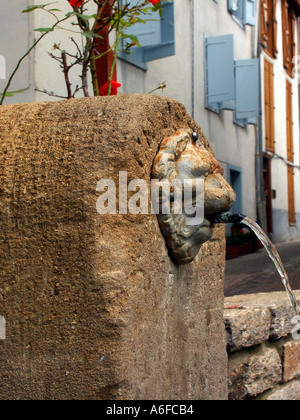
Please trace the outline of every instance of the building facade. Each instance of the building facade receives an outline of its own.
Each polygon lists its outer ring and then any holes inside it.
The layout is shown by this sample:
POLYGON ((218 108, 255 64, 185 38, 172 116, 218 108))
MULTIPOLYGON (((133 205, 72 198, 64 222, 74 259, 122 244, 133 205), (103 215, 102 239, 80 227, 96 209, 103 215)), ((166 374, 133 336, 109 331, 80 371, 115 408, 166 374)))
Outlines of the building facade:
MULTIPOLYGON (((300 7, 300 0, 175 0, 164 5, 164 13, 145 25, 137 25, 129 30, 140 39, 141 48, 133 48, 131 52, 120 52, 117 67, 117 77, 122 86, 119 93, 148 93, 164 82, 167 87, 162 94, 182 102, 201 127, 208 138, 217 157, 223 165, 226 178, 233 186, 237 194, 237 199, 234 209, 259 220, 276 242, 300 237, 300 200, 299 105, 298 74, 295 66, 299 44, 298 16, 300 7)), ((24 93, 8 99, 6 103, 26 101, 57 100, 44 94, 43 89, 64 96, 65 88, 63 77, 59 77, 58 65, 48 54, 55 43, 61 43, 64 49, 72 48, 66 32, 58 31, 46 37, 38 46, 33 55, 25 61, 12 86, 13 90, 23 89, 24 93)), ((0 5, 1 18, 0 35, 0 55, 7 57, 7 74, 17 59, 33 40, 33 28, 49 26, 49 16, 38 11, 33 14, 20 14, 28 5, 27 0, 16 0, 5 5, 0 5)), ((68 1, 61 0, 60 8, 67 12, 69 8, 68 1)), ((75 84, 77 76, 74 69, 75 84)), ((0 88, 4 85, 0 79, 0 88)))
MULTIPOLYGON (((175 54, 146 62, 142 66, 123 55, 118 64, 118 74, 124 93, 141 92, 148 92, 166 80, 167 87, 164 94, 182 102, 201 127, 208 138, 217 157, 223 164, 226 177, 234 187, 237 193, 236 211, 241 211, 256 219, 255 156, 256 129, 254 125, 246 123, 246 118, 237 119, 235 110, 236 92, 240 92, 236 88, 235 67, 236 61, 252 59, 255 55, 256 17, 256 9, 252 9, 252 20, 246 24, 241 15, 239 20, 232 10, 229 11, 227 1, 201 0, 175 0, 173 4, 165 7, 173 9, 174 17, 169 26, 173 25, 175 54)), ((258 115, 258 105, 256 104, 252 123, 258 115)), ((258 77, 254 80, 256 96, 258 92, 258 77)), ((247 93, 243 91, 241 97, 246 97, 247 93)), ((169 33, 169 43, 171 38, 169 33)))
POLYGON ((264 188, 266 203, 267 230, 272 235, 275 241, 281 241, 298 238, 300 234, 300 181, 299 136, 299 75, 296 68, 299 63, 297 52, 299 47, 298 43, 299 33, 298 16, 300 12, 300 2, 284 0, 262 0, 260 4, 260 27, 262 106, 263 117, 261 127, 263 158, 264 188))

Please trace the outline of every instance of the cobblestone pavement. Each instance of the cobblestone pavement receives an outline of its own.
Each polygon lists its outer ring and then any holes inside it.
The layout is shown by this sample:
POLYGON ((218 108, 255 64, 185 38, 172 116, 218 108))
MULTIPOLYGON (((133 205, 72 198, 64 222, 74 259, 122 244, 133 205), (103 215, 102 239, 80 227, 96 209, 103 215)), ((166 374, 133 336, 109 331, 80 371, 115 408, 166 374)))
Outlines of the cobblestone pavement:
MULTIPOLYGON (((284 287, 281 282, 280 278, 272 262, 264 249, 256 253, 243 256, 226 262, 225 291, 225 296, 231 296, 252 293, 258 293, 278 291, 283 291, 284 287)), ((293 289, 300 290, 300 240, 296 241, 278 244, 276 245, 290 279, 291 284, 293 289)))

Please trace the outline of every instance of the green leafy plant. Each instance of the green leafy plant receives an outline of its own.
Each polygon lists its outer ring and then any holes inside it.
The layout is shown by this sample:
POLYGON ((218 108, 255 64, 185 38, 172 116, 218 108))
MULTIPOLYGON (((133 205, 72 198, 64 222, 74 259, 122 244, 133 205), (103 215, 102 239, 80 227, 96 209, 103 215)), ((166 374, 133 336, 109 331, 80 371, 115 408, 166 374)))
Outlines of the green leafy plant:
MULTIPOLYGON (((113 78, 118 55, 122 39, 126 53, 130 53, 133 46, 140 46, 139 39, 130 33, 130 27, 138 23, 145 23, 151 19, 151 12, 162 12, 162 2, 171 0, 138 0, 134 2, 126 0, 68 0, 72 10, 66 14, 58 8, 53 6, 59 2, 29 6, 23 13, 37 12, 41 11, 46 13, 55 21, 47 27, 36 28, 35 32, 39 35, 32 45, 19 60, 0 96, 0 106, 4 101, 5 97, 13 95, 9 90, 13 79, 23 61, 46 36, 55 30, 63 30, 82 35, 84 41, 82 46, 75 41, 74 36, 70 37, 75 49, 75 53, 68 52, 59 44, 54 45, 55 53, 48 54, 59 63, 63 73, 68 94, 64 97, 46 91, 42 92, 49 95, 69 99, 75 97, 76 93, 81 90, 86 97, 90 96, 88 84, 88 75, 91 75, 94 96, 116 94, 119 84, 113 78), (104 86, 98 86, 96 70, 96 61, 107 54, 112 54, 113 58, 109 76, 107 82, 104 86), (76 66, 80 66, 81 86, 73 85, 70 79, 70 70, 76 66), (115 41, 111 47, 107 41, 111 33, 115 33, 115 41), (63 24, 70 20, 74 29, 66 28, 63 24), (108 46, 100 54, 95 52, 103 45, 108 46), (91 8, 95 13, 90 13, 91 8)), ((166 84, 162 84, 156 90, 161 89, 166 84)))

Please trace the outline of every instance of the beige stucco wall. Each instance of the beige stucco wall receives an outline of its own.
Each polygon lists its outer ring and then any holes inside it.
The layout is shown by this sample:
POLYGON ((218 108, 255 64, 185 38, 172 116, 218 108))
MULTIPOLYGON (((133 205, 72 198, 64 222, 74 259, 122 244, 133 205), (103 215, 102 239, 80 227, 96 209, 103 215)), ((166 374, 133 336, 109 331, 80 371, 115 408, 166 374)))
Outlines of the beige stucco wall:
MULTIPOLYGON (((15 0, 8 3, 2 1, 0 4, 0 55, 6 58, 6 76, 8 78, 22 56, 29 48, 32 42, 32 23, 29 15, 20 13, 28 6, 28 0, 15 0)), ((26 58, 15 77, 10 89, 10 91, 21 90, 25 92, 21 94, 17 94, 12 98, 7 98, 5 103, 28 102, 33 101, 35 97, 34 88, 33 55, 28 58, 26 58)), ((0 80, 0 93, 4 90, 7 80, 0 80)))
MULTIPOLYGON (((49 56, 49 53, 59 55, 59 53, 53 49, 54 44, 59 44, 61 48, 71 53, 76 53, 76 48, 69 38, 73 37, 79 45, 82 43, 82 38, 76 26, 71 26, 71 20, 61 24, 59 29, 49 34, 38 44, 36 48, 23 63, 16 75, 10 90, 15 90, 24 89, 24 93, 16 94, 14 98, 6 98, 5 104, 47 100, 56 101, 61 99, 53 96, 49 96, 41 92, 36 91, 36 89, 42 91, 46 90, 50 93, 64 97, 66 94, 66 87, 63 74, 61 69, 59 63, 49 56)), ((30 13, 23 14, 22 11, 26 9, 31 5, 38 5, 42 3, 38 0, 15 0, 8 3, 0 3, 0 54, 6 58, 7 64, 7 76, 9 76, 21 57, 41 34, 33 29, 51 27, 55 22, 55 18, 48 13, 42 10, 37 10, 30 13)), ((55 12, 58 18, 63 18, 65 14, 72 11, 68 2, 64 0, 53 6, 61 10, 61 12, 55 12)), ((73 85, 73 89, 77 85, 81 86, 80 68, 76 67, 70 71, 70 78, 73 85)), ((0 90, 5 86, 6 82, 0 79, 0 90)), ((79 92, 77 96, 83 96, 82 92, 79 92)))

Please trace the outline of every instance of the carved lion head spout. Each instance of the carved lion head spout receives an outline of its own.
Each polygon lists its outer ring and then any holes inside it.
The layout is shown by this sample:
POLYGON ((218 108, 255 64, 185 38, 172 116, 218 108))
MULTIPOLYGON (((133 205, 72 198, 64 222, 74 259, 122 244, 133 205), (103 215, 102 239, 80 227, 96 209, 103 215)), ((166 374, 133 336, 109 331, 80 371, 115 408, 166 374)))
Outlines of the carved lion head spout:
POLYGON ((193 261, 197 255, 202 244, 211 239, 213 232, 212 226, 207 217, 211 215, 230 210, 235 200, 235 193, 223 177, 223 169, 210 150, 206 149, 199 139, 197 134, 190 129, 180 129, 171 136, 164 139, 154 162, 152 172, 152 179, 157 181, 158 189, 165 182, 171 185, 169 197, 167 197, 169 212, 161 211, 163 201, 167 199, 162 193, 159 197, 160 209, 157 215, 160 226, 172 255, 178 264, 187 264, 193 261), (203 216, 198 224, 192 223, 191 213, 182 202, 181 211, 178 211, 178 198, 183 201, 186 196, 184 192, 190 188, 191 192, 193 208, 197 207, 197 203, 202 203, 203 216), (202 196, 197 201, 197 194, 201 193, 196 184, 203 185, 202 196))

